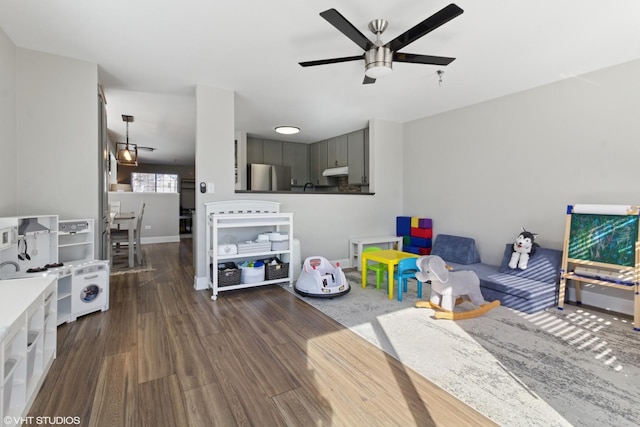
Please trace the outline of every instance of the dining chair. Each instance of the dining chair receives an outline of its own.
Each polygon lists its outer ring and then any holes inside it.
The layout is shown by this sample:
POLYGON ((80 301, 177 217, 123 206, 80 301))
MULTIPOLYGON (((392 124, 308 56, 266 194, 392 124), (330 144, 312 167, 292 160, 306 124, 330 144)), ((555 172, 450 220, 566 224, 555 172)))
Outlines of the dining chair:
MULTIPOLYGON (((381 263, 373 262, 367 262, 367 270, 373 270, 376 274, 376 289, 380 290, 380 284, 383 279, 383 275, 387 275, 387 266, 381 263)), ((363 252, 367 252, 378 251, 383 250, 379 247, 374 246, 364 247, 363 252)))
POLYGON ((417 285, 417 294, 418 298, 422 298, 422 282, 418 281, 415 275, 418 270, 417 265, 417 258, 410 257, 399 260, 397 271, 394 276, 394 279, 398 281, 397 292, 398 292, 397 297, 398 301, 402 301, 402 293, 407 292, 408 286, 408 279, 416 279, 417 285))
MULTIPOLYGON (((141 238, 142 222, 144 211, 146 205, 145 202, 141 202, 138 214, 136 218, 136 222, 134 230, 134 243, 135 253, 138 264, 143 265, 143 255, 141 245, 141 238)), ((128 244, 128 230, 122 229, 112 229, 111 232, 112 247, 116 250, 120 249, 124 244, 128 244)), ((119 251, 113 253, 119 255, 119 251)))

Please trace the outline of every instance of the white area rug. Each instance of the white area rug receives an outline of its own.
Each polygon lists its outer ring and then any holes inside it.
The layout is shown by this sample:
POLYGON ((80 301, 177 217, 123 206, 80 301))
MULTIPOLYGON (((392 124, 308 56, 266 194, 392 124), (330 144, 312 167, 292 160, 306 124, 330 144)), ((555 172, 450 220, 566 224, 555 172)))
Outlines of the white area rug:
MULTIPOLYGON (((561 311, 555 307, 531 316, 501 306, 478 318, 454 321, 433 319, 433 309, 416 308, 415 283, 410 282, 410 288, 401 301, 387 299, 386 292, 370 285, 366 290, 361 288, 359 274, 348 273, 352 289, 346 296, 333 299, 319 299, 299 297, 372 343, 496 422, 505 426, 637 426, 640 419, 640 332, 634 332, 629 320, 570 306, 561 311)), ((425 296, 429 295, 429 287, 425 284, 425 296)))

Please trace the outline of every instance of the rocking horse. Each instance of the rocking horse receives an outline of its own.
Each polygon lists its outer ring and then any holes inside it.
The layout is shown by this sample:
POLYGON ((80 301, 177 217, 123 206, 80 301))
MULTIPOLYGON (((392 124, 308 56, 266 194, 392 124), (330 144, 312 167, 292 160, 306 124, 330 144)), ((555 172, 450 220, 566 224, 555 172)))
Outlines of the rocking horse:
POLYGON ((416 307, 431 308, 435 310, 435 317, 439 319, 447 319, 454 320, 471 318, 479 316, 500 305, 498 300, 488 303, 484 299, 480 290, 480 281, 476 273, 469 271, 450 271, 443 259, 438 256, 425 256, 418 259, 417 263, 418 271, 416 275, 417 281, 431 283, 431 295, 429 301, 420 301, 416 303, 416 307), (454 311, 455 306, 462 303, 466 298, 477 308, 466 311, 454 311))

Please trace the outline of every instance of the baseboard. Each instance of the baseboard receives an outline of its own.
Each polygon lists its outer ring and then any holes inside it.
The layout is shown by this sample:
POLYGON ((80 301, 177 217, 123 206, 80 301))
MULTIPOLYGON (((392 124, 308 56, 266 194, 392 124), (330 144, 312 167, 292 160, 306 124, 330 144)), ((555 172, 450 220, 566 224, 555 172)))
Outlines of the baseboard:
MULTIPOLYGON (((603 310, 633 316, 634 312, 634 294, 632 290, 628 291, 606 288, 598 287, 592 291, 586 290, 584 284, 581 291, 582 297, 581 303, 588 306, 598 307, 603 310), (610 291, 618 291, 619 297, 605 294, 604 292, 613 293, 610 291), (624 298, 624 294, 628 294, 629 298, 624 298)), ((568 286, 567 289, 568 298, 572 303, 576 303, 575 290, 574 286, 568 286)))
POLYGON ((204 290, 209 288, 209 284, 208 279, 207 277, 200 277, 194 276, 194 289, 197 290, 204 290))
POLYGON ((174 235, 172 236, 168 236, 146 237, 142 237, 141 240, 141 244, 167 243, 172 242, 180 242, 180 236, 178 235, 174 235))

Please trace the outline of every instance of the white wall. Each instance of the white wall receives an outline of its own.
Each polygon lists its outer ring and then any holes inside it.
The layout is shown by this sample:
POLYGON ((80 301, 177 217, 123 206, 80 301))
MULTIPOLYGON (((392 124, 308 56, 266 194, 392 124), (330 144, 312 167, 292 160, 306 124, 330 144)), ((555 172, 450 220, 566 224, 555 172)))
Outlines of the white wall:
POLYGON ((17 145, 16 93, 15 87, 16 83, 16 47, 1 28, 0 30, 0 154, 0 208, 0 216, 13 216, 17 214, 17 145))
POLYGON ((19 48, 17 52, 17 100, 18 146, 17 158, 18 210, 19 215, 44 214, 58 214, 61 219, 88 218, 98 220, 99 180, 98 68, 96 64, 19 48))
POLYGON ((148 193, 126 192, 109 192, 108 198, 109 202, 118 201, 121 203, 121 212, 133 212, 138 214, 141 202, 145 202, 141 234, 141 243, 180 242, 179 229, 179 193, 148 193))
MULTIPOLYGON (((499 264, 505 243, 513 241, 521 227, 540 234, 537 242, 546 247, 563 249, 566 205, 581 203, 640 204, 638 161, 640 157, 640 60, 638 60, 446 113, 410 122, 404 125, 404 215, 434 218, 434 232, 468 236, 476 239, 483 262, 499 264)), ((632 293, 599 288, 594 292, 629 299, 632 293)), ((599 305, 603 298, 589 298, 593 305, 599 305)))
POLYGON ((205 224, 204 203, 214 201, 231 199, 234 195, 234 134, 234 93, 229 90, 214 88, 197 84, 196 89, 196 189, 196 216, 193 222, 193 232, 195 275, 194 282, 197 288, 206 286, 206 269, 209 264, 205 251, 205 236, 206 228, 205 224), (199 187, 201 182, 207 183, 209 193, 200 193, 199 187))

